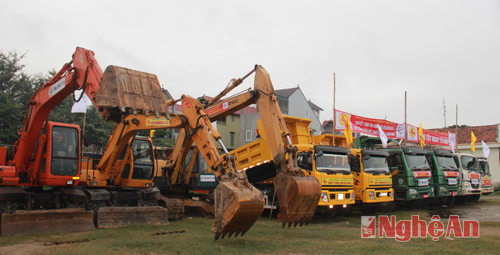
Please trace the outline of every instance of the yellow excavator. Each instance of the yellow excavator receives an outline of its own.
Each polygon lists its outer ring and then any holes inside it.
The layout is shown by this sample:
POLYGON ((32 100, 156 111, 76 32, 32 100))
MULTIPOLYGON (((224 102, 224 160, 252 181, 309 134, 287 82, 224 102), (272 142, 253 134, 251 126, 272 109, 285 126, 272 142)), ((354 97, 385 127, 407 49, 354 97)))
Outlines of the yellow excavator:
MULTIPOLYGON (((257 104, 259 113, 265 124, 269 147, 273 156, 273 160, 246 171, 237 170, 247 174, 249 182, 253 184, 274 177, 274 187, 280 207, 278 219, 284 225, 308 224, 312 218, 320 198, 321 186, 315 178, 306 176, 297 166, 297 148, 292 145, 289 133, 279 107, 276 95, 269 74, 262 66, 256 65, 254 69, 242 78, 232 80, 232 84, 214 98, 203 105, 204 111, 208 116, 211 123, 252 104, 257 104), (254 89, 243 92, 223 100, 219 100, 243 82, 243 80, 255 73, 254 89)), ((170 172, 170 179, 171 187, 188 185, 191 180, 191 168, 183 169, 180 165, 184 160, 192 143, 191 134, 181 130, 172 154, 168 160, 166 170, 158 173, 165 175, 170 172)), ((217 193, 216 189, 215 194, 215 205, 216 221, 218 220, 217 193)), ((191 201, 187 198, 186 202, 195 205, 200 205, 204 201, 191 201)), ((234 157, 222 146, 226 157, 234 157)), ((211 206, 205 204, 205 209, 211 206)))

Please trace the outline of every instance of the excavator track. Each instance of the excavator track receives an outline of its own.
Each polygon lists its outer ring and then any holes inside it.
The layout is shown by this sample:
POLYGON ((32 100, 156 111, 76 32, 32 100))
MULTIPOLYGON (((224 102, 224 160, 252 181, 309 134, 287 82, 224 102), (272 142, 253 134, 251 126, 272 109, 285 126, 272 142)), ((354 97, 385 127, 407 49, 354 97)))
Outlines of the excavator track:
POLYGON ((248 183, 246 176, 244 172, 237 173, 233 172, 229 172, 225 177, 224 175, 215 190, 215 218, 212 229, 215 234, 214 239, 224 238, 227 234, 228 238, 233 236, 236 237, 241 234, 242 237, 260 217, 264 209, 264 197, 261 191, 260 191, 248 183))

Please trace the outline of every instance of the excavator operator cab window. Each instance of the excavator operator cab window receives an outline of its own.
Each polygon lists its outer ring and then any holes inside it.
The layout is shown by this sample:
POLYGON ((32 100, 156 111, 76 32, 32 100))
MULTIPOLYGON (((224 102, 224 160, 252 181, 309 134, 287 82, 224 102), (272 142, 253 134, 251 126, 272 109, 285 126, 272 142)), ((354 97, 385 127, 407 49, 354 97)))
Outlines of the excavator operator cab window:
POLYGON ((54 126, 52 129, 52 150, 51 169, 51 173, 55 175, 65 175, 74 176, 78 174, 78 130, 74 128, 58 126, 54 126))
POLYGON ((132 179, 150 180, 153 176, 154 169, 153 150, 153 146, 149 141, 145 140, 134 140, 132 145, 133 153, 134 166, 133 170, 132 179))

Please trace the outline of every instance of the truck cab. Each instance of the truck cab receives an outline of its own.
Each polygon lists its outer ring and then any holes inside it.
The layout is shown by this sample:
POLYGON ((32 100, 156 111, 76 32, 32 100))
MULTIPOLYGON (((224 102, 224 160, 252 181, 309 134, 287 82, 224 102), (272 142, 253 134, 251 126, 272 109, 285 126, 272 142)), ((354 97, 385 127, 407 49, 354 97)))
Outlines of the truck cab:
POLYGON ((427 159, 430 166, 432 170, 432 186, 434 190, 435 196, 433 201, 435 205, 439 206, 446 205, 450 205, 454 202, 454 198, 457 194, 459 186, 458 183, 459 175, 459 171, 456 163, 453 158, 453 152, 449 150, 439 149, 435 149, 427 152, 427 159))
POLYGON ((479 171, 481 175, 481 180, 482 194, 485 195, 493 194, 494 190, 492 183, 491 175, 489 167, 489 164, 486 158, 478 158, 478 163, 479 171))
POLYGON ((476 157, 472 155, 468 154, 460 153, 455 153, 454 158, 459 170, 459 188, 458 195, 455 199, 455 204, 462 204, 468 201, 475 201, 479 200, 482 192, 481 185, 481 175, 478 168, 478 161, 476 157))
POLYGON ((392 181, 395 192, 395 196, 394 198, 397 204, 405 205, 410 208, 414 207, 418 207, 422 208, 427 206, 430 198, 434 197, 434 193, 432 187, 432 172, 430 167, 426 158, 427 152, 421 148, 417 147, 409 147, 405 146, 403 147, 382 149, 390 154, 389 166, 398 170, 397 174, 393 175, 392 181))
POLYGON ((377 211, 386 212, 391 211, 394 207, 394 190, 392 187, 392 176, 389 169, 388 161, 389 153, 385 151, 366 149, 351 149, 351 168, 353 172, 355 197, 356 206, 360 206, 362 212, 366 212, 373 213, 377 211))
POLYGON ((322 214, 326 218, 332 218, 342 211, 345 216, 349 216, 352 211, 352 206, 355 202, 354 198, 353 181, 353 177, 349 162, 349 154, 351 151, 349 148, 326 145, 298 144, 293 144, 298 147, 298 159, 299 167, 304 171, 306 175, 315 177, 320 182, 322 190, 316 213, 322 214))

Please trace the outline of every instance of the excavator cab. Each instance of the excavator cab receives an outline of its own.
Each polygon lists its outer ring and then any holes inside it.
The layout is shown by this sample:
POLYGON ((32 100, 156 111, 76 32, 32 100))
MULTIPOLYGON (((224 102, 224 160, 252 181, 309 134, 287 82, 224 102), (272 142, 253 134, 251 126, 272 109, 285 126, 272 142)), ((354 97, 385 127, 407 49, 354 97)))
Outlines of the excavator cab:
MULTIPOLYGON (((151 187, 154 176, 155 168, 154 161, 153 146, 151 140, 146 138, 135 138, 131 143, 131 154, 129 158, 125 160, 125 164, 126 164, 121 176, 121 180, 122 186, 131 187, 151 187)), ((128 145, 124 150, 120 156, 119 160, 124 158, 128 145)))
POLYGON ((47 122, 46 128, 42 132, 41 136, 39 137, 38 144, 42 148, 38 148, 35 153, 41 153, 42 157, 41 158, 42 162, 38 180, 40 184, 50 186, 73 186, 77 185, 79 181, 81 156, 80 149, 80 128, 78 125, 52 122, 47 122))

